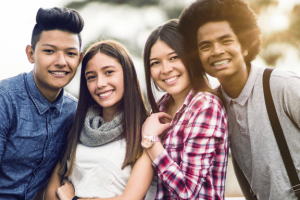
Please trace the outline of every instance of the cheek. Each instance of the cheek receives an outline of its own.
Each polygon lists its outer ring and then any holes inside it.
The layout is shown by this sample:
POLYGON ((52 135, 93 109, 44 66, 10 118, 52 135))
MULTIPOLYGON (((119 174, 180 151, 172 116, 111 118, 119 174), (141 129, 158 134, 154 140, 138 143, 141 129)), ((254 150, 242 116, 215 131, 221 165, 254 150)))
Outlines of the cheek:
POLYGON ((150 76, 154 79, 152 80, 156 80, 158 77, 158 70, 154 68, 151 68, 150 71, 150 76))
POLYGON ((90 83, 87 83, 87 87, 89 92, 92 94, 93 94, 93 92, 95 89, 94 84, 90 83))

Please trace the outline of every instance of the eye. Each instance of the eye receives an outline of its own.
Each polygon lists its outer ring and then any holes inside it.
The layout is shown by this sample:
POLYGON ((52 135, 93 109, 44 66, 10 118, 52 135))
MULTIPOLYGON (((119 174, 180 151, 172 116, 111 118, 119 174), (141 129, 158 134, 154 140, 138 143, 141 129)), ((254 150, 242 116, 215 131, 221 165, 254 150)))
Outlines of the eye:
POLYGON ((111 70, 109 70, 105 72, 105 75, 110 75, 115 71, 111 70))
POLYGON ((207 44, 205 45, 200 46, 199 50, 200 49, 202 51, 208 51, 210 49, 210 45, 207 44))
POLYGON ((55 52, 51 49, 46 49, 42 51, 46 53, 48 54, 51 54, 55 52))
POLYGON ((179 56, 177 54, 176 56, 172 56, 170 59, 170 60, 174 60, 179 59, 179 56))
POLYGON ((231 39, 225 39, 221 42, 226 45, 227 44, 231 44, 233 40, 231 39))
POLYGON ((86 78, 87 81, 91 81, 95 79, 95 76, 93 75, 88 75, 86 78))
POLYGON ((155 65, 159 64, 159 62, 157 61, 152 62, 150 63, 150 67, 154 66, 155 65))
POLYGON ((67 54, 72 57, 72 56, 76 56, 77 54, 73 52, 68 52, 67 54))

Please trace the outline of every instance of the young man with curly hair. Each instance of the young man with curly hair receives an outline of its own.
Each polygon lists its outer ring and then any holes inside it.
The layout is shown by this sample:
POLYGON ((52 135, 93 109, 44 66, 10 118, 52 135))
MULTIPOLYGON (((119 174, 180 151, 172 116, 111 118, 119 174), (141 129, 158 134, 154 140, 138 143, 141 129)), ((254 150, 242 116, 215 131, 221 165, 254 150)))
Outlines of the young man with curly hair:
POLYGON ((31 45, 26 46, 26 51, 29 62, 35 65, 30 73, 25 73, 0 81, 0 200, 8 200, 6 199, 14 200, 20 199, 27 200, 31 200, 40 189, 45 185, 51 174, 63 150, 67 134, 74 120, 77 102, 76 98, 66 92, 63 88, 71 81, 75 74, 78 66, 82 59, 81 46, 81 38, 80 33, 84 26, 84 22, 79 13, 74 10, 62 8, 55 8, 47 9, 39 8, 36 18, 36 24, 34 27, 31 40, 31 45))
MULTIPOLYGON (((180 30, 186 39, 188 46, 187 50, 190 62, 195 65, 199 66, 199 69, 218 79, 221 84, 220 88, 227 111, 229 120, 230 143, 236 174, 244 195, 248 199, 254 198, 250 192, 250 187, 259 199, 267 200, 282 199, 297 199, 291 188, 289 178, 279 151, 269 119, 265 103, 262 76, 265 68, 256 66, 251 63, 260 51, 261 40, 260 36, 261 32, 257 24, 257 17, 244 0, 197 0, 181 13, 180 20, 180 30)), ((270 80, 271 91, 278 116, 295 166, 298 172, 300 171, 300 142, 300 92, 299 88, 300 78, 293 73, 277 70, 273 70, 270 80)))

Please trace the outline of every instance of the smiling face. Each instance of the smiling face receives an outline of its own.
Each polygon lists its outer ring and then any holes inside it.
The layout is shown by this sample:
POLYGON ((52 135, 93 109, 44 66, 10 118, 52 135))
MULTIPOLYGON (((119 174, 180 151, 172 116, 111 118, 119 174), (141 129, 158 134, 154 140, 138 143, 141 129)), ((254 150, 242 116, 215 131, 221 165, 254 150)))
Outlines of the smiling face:
POLYGON ((164 42, 159 39, 152 47, 150 53, 150 72, 154 82, 159 88, 173 96, 173 98, 185 98, 191 89, 191 85, 187 70, 179 57, 175 51, 171 48, 164 42))
POLYGON ((243 57, 247 55, 247 50, 242 50, 241 45, 239 42, 237 37, 226 20, 220 22, 209 22, 205 24, 198 29, 197 36, 199 57, 204 68, 207 73, 212 76, 218 78, 221 83, 227 78, 238 77, 247 73, 247 68, 243 57))
POLYGON ((123 71, 121 64, 114 58, 102 53, 97 53, 92 59, 88 61, 86 66, 85 73, 87 84, 88 89, 93 99, 103 108, 103 112, 108 112, 113 113, 117 108, 124 94, 124 90, 123 71))
POLYGON ((26 46, 26 51, 29 61, 34 64, 33 74, 35 82, 39 90, 47 99, 51 101, 49 96, 54 96, 59 93, 61 89, 65 86, 71 81, 75 74, 78 66, 81 61, 82 57, 81 52, 80 54, 79 40, 77 35, 68 32, 64 32, 59 30, 52 30, 50 31, 43 31, 40 37, 40 39, 37 43, 34 52, 31 46, 26 46))

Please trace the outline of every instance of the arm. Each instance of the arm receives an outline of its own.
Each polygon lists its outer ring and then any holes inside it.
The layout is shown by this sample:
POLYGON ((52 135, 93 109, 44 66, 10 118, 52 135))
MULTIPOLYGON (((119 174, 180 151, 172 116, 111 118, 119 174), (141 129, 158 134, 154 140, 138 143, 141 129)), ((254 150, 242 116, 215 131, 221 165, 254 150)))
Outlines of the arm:
POLYGON ((56 191, 61 185, 61 177, 57 175, 58 171, 60 167, 60 164, 59 161, 54 169, 45 189, 44 200, 59 200, 57 196, 56 195, 56 191))
POLYGON ((250 187, 248 182, 246 178, 241 170, 238 165, 233 155, 232 157, 232 161, 235 173, 240 186, 243 193, 246 199, 247 200, 255 200, 255 199, 250 191, 250 187))
MULTIPOLYGON (((151 183, 154 173, 154 169, 152 168, 151 161, 145 150, 144 150, 142 155, 136 162, 133 167, 130 177, 124 190, 122 195, 117 197, 107 198, 94 198, 92 199, 105 200, 142 200, 146 193, 151 183)), ((65 184, 56 190, 61 200, 70 200, 75 196, 74 189, 74 188, 71 183, 67 182, 65 182, 65 184)), ((80 198, 80 200, 89 200, 86 198, 80 198)))
MULTIPOLYGON (((227 122, 226 115, 223 108, 217 103, 206 102, 202 105, 197 103, 190 109, 193 111, 191 115, 185 118, 188 122, 184 129, 184 139, 183 148, 180 152, 181 157, 181 161, 178 165, 168 154, 166 150, 162 150, 163 146, 159 143, 155 143, 153 147, 147 150, 150 156, 153 160, 153 164, 158 173, 158 175, 166 187, 179 199, 192 199, 197 198, 204 182, 206 181, 207 174, 210 173, 212 178, 214 177, 210 170, 213 162, 218 162, 216 165, 226 166, 227 160, 227 145, 225 145, 223 149, 218 149, 219 153, 217 156, 216 153, 218 146, 223 142, 222 139, 227 132, 227 122), (160 153, 157 157, 158 151, 160 153), (218 160, 219 157, 223 159, 218 160)), ((159 135, 161 132, 152 132, 152 131, 157 131, 157 128, 151 130, 150 127, 157 127, 161 126, 159 120, 152 120, 152 124, 144 124, 147 129, 143 129, 143 135, 159 135)), ((222 177, 215 182, 220 183, 220 187, 224 187, 224 181, 225 177, 222 177)), ((152 115, 149 117, 156 117, 152 115)), ((216 175, 218 178, 219 174, 216 175)))
POLYGON ((7 136, 10 130, 10 126, 11 128, 13 124, 13 110, 12 101, 9 94, 1 88, 0 89, 0 165, 2 161, 2 156, 4 152, 5 146, 6 146, 7 136))
POLYGON ((299 88, 300 82, 300 77, 296 76, 294 76, 289 78, 285 81, 284 87, 280 92, 284 93, 282 94, 284 95, 280 95, 284 97, 284 109, 287 114, 298 127, 300 130, 300 113, 299 115, 300 108, 300 104, 295 102, 299 102, 300 100, 300 92, 299 88))
POLYGON ((45 186, 39 190, 34 197, 33 200, 43 200, 44 199, 44 195, 45 187, 47 186, 45 186))

